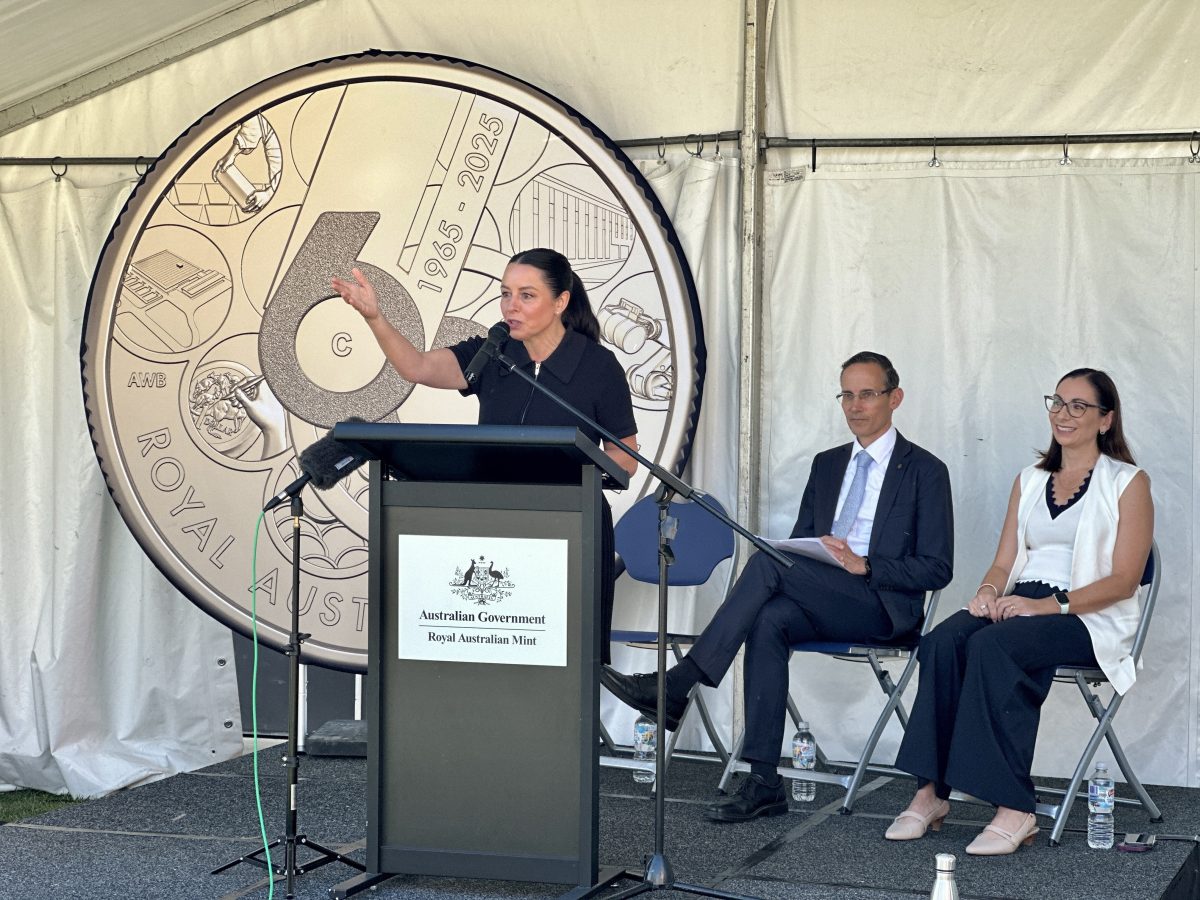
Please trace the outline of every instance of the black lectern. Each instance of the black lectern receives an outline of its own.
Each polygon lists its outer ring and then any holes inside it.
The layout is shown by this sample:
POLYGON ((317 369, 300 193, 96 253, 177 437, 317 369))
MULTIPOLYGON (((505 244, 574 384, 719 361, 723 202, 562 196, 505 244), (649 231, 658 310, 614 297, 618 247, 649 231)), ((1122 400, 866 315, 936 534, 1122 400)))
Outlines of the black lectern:
POLYGON ((369 723, 367 873, 333 889, 341 898, 400 873, 523 880, 584 885, 596 882, 598 863, 596 729, 602 482, 625 487, 627 475, 573 427, 472 426, 339 423, 333 437, 366 445, 378 459, 370 468, 367 714, 369 723))

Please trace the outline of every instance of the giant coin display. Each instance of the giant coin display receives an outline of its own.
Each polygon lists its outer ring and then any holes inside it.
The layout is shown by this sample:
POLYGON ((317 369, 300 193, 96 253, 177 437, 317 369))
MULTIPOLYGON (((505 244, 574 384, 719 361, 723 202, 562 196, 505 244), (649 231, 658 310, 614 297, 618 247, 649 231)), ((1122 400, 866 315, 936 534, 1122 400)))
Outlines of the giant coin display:
MULTIPOLYGON (((186 597, 243 634, 251 629, 251 560, 255 519, 265 502, 298 476, 297 455, 335 423, 351 415, 379 421, 474 423, 476 400, 407 383, 388 365, 362 319, 330 290, 330 278, 358 266, 377 286, 385 316, 419 348, 443 347, 484 331, 499 319, 499 276, 516 250, 548 245, 565 254, 583 279, 602 327, 602 339, 627 370, 643 453, 671 469, 684 464, 698 411, 705 356, 694 286, 670 223, 646 181, 618 148, 583 117, 544 92, 492 69, 447 58, 374 52, 304 66, 269 79, 226 101, 183 133, 139 181, 104 247, 89 299, 81 350, 85 404, 100 466, 123 517, 149 556, 186 597)), ((351 474, 330 491, 306 493, 300 601, 305 661, 357 671, 366 665, 366 469, 351 474)), ((291 599, 291 525, 286 504, 268 515, 256 562, 259 637, 274 648, 285 647, 291 599)), ((616 516, 650 487, 642 470, 627 493, 613 498, 616 516)))

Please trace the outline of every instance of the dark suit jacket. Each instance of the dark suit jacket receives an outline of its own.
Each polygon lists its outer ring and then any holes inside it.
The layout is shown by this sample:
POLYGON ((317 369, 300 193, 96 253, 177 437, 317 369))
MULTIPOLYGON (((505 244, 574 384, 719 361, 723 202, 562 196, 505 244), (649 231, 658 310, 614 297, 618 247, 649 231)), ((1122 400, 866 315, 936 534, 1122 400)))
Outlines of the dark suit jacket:
MULTIPOLYGON (((891 637, 901 638, 918 629, 922 621, 924 593, 945 587, 952 578, 953 548, 953 516, 951 490, 947 467, 937 457, 897 434, 897 441, 881 487, 868 553, 871 570, 868 586, 877 593, 894 625, 891 637)), ((843 478, 849 463, 853 443, 821 452, 814 458, 792 537, 817 537, 830 534, 843 478)))

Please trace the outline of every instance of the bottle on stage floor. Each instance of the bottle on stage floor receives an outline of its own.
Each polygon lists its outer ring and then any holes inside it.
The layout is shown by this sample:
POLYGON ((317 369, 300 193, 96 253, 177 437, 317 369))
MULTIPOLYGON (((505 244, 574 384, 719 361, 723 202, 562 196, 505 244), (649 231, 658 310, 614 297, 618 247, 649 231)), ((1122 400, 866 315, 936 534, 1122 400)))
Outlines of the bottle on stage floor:
MULTIPOLYGON (((792 762, 795 769, 807 771, 815 770, 816 756, 816 749, 815 740, 806 721, 800 721, 792 742, 792 762)), ((800 779, 792 779, 792 799, 799 802, 812 802, 815 798, 816 788, 814 782, 800 779)))
MULTIPOLYGON (((640 715, 634 723, 634 760, 640 762, 648 762, 652 764, 655 762, 657 738, 657 728, 655 720, 645 715, 640 715)), ((636 783, 649 784, 654 781, 655 774, 652 770, 639 768, 633 770, 633 778, 636 783)))
POLYGON ((945 853, 936 855, 936 879, 932 890, 929 896, 929 900, 959 900, 959 895, 954 876, 956 857, 952 854, 945 853))
POLYGON ((1105 763, 1099 761, 1088 782, 1088 847, 1094 849, 1111 849, 1114 843, 1114 820, 1115 794, 1114 783, 1105 763))

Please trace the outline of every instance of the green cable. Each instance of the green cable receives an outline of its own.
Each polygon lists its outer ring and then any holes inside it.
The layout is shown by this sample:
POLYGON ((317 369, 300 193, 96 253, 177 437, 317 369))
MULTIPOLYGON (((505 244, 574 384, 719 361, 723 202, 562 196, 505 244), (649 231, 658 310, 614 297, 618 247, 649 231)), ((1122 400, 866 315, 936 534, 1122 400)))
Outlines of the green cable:
POLYGON ((251 600, 253 652, 251 701, 252 713, 253 769, 256 805, 261 838, 265 855, 269 885, 268 900, 273 900, 274 886, 275 881, 265 824, 260 787, 258 759, 257 690, 258 668, 258 649, 257 588, 257 546, 265 511, 259 514, 255 529, 252 552, 252 569, 251 600))

